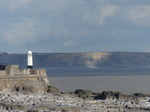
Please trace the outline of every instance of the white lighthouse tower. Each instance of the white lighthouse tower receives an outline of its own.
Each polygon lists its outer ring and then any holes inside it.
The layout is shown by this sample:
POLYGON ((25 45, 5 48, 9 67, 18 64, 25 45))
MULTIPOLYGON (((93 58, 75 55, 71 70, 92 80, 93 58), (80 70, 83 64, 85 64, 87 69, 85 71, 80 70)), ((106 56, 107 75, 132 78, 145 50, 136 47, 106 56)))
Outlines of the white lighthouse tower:
POLYGON ((27 69, 32 69, 33 67, 33 62, 32 51, 30 50, 28 50, 27 59, 27 69))

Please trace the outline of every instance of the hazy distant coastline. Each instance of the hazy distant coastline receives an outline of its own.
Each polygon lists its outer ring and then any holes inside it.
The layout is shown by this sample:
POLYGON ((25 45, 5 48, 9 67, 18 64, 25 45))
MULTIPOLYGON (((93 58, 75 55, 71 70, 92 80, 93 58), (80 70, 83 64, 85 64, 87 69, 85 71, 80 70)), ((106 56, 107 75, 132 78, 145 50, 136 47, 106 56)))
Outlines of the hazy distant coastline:
MULTIPOLYGON (((34 53, 34 50, 33 53, 34 68, 41 67, 87 67, 91 68, 104 67, 127 67, 144 66, 150 66, 150 53, 142 52, 101 52, 83 53, 34 53)), ((16 54, 0 53, 0 64, 10 65, 11 64, 15 64, 20 65, 21 68, 26 68, 26 62, 27 58, 26 54, 16 54)))

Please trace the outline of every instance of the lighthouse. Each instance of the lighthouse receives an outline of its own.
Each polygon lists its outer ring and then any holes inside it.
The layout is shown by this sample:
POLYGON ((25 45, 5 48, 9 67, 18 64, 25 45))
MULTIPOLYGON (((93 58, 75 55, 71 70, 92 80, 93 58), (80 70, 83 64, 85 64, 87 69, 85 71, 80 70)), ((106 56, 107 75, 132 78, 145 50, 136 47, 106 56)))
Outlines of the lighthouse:
POLYGON ((28 50, 27 59, 27 69, 33 69, 33 62, 32 51, 30 50, 28 50))

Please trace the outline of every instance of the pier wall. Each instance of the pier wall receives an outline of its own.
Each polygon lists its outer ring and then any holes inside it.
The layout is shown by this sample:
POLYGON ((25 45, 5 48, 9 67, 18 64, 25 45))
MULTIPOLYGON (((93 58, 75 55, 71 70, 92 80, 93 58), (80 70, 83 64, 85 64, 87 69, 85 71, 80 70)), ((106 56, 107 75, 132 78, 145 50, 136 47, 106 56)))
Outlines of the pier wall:
POLYGON ((6 67, 2 66, 3 69, 2 70, 0 65, 0 91, 6 88, 12 87, 14 85, 21 82, 27 82, 28 84, 28 81, 39 81, 37 82, 42 83, 46 85, 50 85, 50 82, 48 77, 46 73, 46 69, 19 69, 19 66, 17 65, 8 65, 4 66, 6 67))

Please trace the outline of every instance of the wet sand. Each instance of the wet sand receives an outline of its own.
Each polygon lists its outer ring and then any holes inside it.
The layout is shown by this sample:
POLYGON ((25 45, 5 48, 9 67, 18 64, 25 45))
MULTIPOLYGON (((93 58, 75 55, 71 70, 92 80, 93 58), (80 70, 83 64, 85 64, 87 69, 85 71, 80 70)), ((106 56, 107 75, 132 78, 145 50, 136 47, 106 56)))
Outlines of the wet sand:
POLYGON ((73 91, 77 89, 83 89, 90 90, 96 92, 101 92, 105 90, 115 91, 119 91, 125 93, 125 94, 140 93, 146 93, 150 94, 150 76, 143 75, 145 76, 93 76, 75 77, 50 77, 50 80, 51 84, 57 86, 60 90, 65 91, 73 91))

